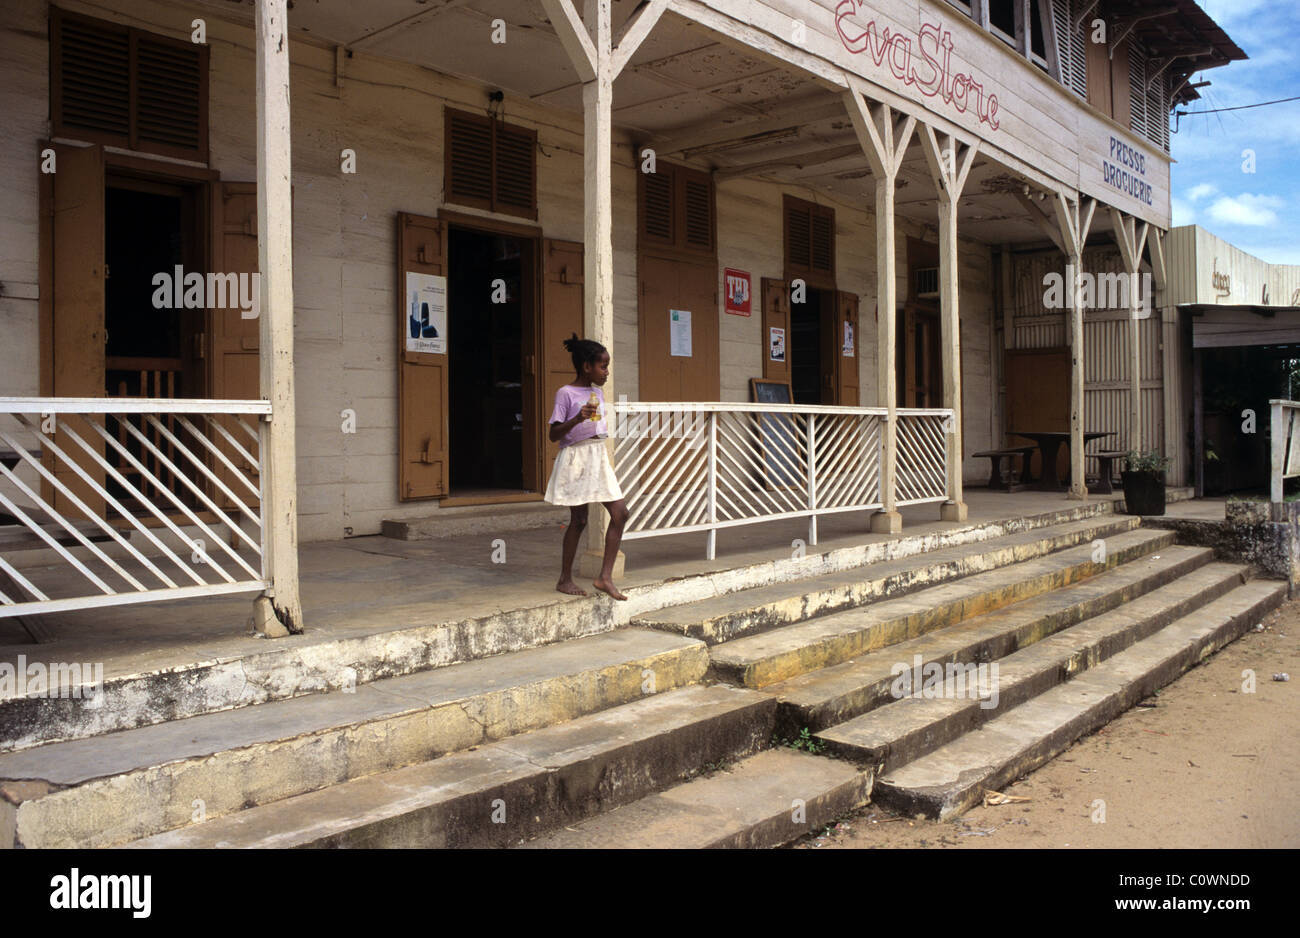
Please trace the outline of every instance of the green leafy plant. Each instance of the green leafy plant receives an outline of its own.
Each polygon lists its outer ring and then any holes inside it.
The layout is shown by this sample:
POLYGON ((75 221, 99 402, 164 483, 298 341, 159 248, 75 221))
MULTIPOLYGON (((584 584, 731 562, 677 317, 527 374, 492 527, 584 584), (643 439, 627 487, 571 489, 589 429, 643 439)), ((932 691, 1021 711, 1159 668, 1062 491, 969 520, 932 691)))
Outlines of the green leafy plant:
POLYGON ((821 752, 825 749, 824 745, 811 736, 810 731, 806 727, 801 729, 798 737, 789 743, 790 748, 807 751, 811 754, 817 754, 821 752))
POLYGON ((1171 463, 1170 459, 1161 455, 1158 451, 1143 452, 1135 451, 1129 451, 1126 456, 1128 471, 1135 472, 1152 472, 1157 473, 1164 472, 1171 463))

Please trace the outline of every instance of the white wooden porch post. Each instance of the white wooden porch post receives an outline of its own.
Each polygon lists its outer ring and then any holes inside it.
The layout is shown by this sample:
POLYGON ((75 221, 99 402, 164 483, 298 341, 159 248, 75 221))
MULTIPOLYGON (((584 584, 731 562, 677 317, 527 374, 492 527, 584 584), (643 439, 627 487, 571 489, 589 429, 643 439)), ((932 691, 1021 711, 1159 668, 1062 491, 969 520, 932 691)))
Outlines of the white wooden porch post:
POLYGON ((1082 252, 1097 204, 1094 199, 1088 199, 1086 210, 1082 205, 1082 197, 1068 198, 1064 192, 1057 192, 1055 201, 1056 215, 1066 249, 1068 266, 1072 269, 1068 291, 1071 338, 1071 479, 1068 498, 1079 500, 1087 500, 1087 488, 1084 473, 1085 462, 1084 445, 1085 406, 1084 373, 1085 362, 1082 296, 1082 252))
MULTIPOLYGON (((1110 207, 1110 213, 1113 227, 1128 281, 1130 356, 1130 405, 1128 450, 1142 451, 1141 404, 1141 370, 1140 327, 1141 301, 1139 272, 1149 227, 1145 221, 1138 225, 1136 219, 1110 207)), ((1147 314, 1152 313, 1148 304, 1147 314)), ((1147 297, 1149 305, 1153 298, 1147 297)))
POLYGON ((880 475, 882 509, 871 518, 871 530, 880 533, 899 533, 902 528, 901 515, 897 509, 896 469, 897 465, 897 398, 895 360, 896 289, 895 206, 895 185, 898 172, 916 123, 913 116, 897 117, 888 105, 867 101, 863 96, 865 87, 859 79, 849 75, 849 91, 842 95, 860 144, 869 162, 875 185, 877 304, 877 406, 886 407, 887 414, 883 430, 880 475))
MULTIPOLYGON (((612 28, 611 0, 584 0, 584 15, 580 18, 571 0, 541 0, 549 18, 583 85, 584 117, 584 327, 585 337, 601 343, 612 353, 614 344, 612 243, 612 101, 614 80, 666 9, 667 0, 652 0, 638 9, 624 25, 616 44, 612 28)), ((578 561, 581 574, 594 576, 600 572, 609 518, 602 512, 595 512, 589 521, 586 549, 578 561)), ((613 572, 616 577, 624 575, 624 554, 619 551, 613 572)), ((612 403, 614 377, 603 388, 607 407, 612 403)))
POLYGON ((947 500, 941 507, 941 520, 964 521, 968 516, 968 508, 963 499, 962 458, 962 415, 957 222, 958 202, 978 148, 978 141, 969 146, 948 135, 937 135, 931 126, 922 124, 919 134, 938 196, 940 248, 940 278, 943 385, 943 407, 952 409, 953 415, 947 450, 947 500))
POLYGON ((1182 385, 1181 381, 1180 350, 1177 307, 1165 305, 1168 297, 1168 277, 1164 249, 1164 231, 1152 227, 1148 241, 1152 268, 1154 295, 1152 299, 1153 309, 1160 317, 1160 331, 1162 350, 1162 400, 1164 421, 1163 455, 1172 459, 1173 475, 1169 482, 1179 485, 1187 484, 1183 441, 1185 432, 1179 417, 1182 385))
POLYGON ((263 433, 259 467, 262 475, 265 569, 270 581, 267 593, 256 602, 255 625, 268 636, 302 631, 303 620, 299 593, 293 335, 289 42, 285 0, 257 0, 255 19, 256 47, 257 203, 260 286, 260 394, 272 404, 272 416, 263 433))

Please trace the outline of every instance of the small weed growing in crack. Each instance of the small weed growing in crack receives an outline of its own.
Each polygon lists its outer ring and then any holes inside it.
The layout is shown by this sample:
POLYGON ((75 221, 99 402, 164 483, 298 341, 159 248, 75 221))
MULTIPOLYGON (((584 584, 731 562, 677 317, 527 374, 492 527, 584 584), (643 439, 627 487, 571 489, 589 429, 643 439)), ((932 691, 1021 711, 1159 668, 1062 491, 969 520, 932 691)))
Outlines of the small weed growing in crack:
POLYGON ((773 747, 786 747, 806 751, 812 754, 821 754, 827 747, 812 737, 807 727, 800 730, 798 737, 792 740, 781 737, 774 736, 772 741, 773 747))

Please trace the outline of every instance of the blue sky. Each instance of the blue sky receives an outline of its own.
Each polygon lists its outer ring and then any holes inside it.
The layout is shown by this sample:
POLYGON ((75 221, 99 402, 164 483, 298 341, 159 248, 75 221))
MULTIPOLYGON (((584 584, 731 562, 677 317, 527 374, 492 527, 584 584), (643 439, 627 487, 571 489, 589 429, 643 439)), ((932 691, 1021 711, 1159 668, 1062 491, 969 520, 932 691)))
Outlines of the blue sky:
MULTIPOLYGON (((1241 111, 1181 117, 1178 133, 1171 135, 1173 222, 1174 226, 1195 223, 1255 256, 1272 263, 1300 264, 1300 101, 1241 111), (1243 172, 1244 150, 1255 152, 1255 173, 1243 172)), ((1203 98, 1178 109, 1187 111, 1236 106, 1300 95, 1300 61, 1294 47, 1300 39, 1297 5, 1290 0, 1199 0, 1201 6, 1251 58, 1193 76, 1193 81, 1210 80, 1211 86, 1199 90, 1203 98)))

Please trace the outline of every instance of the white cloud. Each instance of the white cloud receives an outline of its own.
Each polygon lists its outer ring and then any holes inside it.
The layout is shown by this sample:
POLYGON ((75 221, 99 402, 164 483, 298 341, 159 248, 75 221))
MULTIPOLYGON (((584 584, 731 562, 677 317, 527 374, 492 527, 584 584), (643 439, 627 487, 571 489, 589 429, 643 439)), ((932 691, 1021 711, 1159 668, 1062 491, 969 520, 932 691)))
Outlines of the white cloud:
POLYGON ((1208 183, 1203 183, 1193 187, 1188 191, 1187 196, 1188 200, 1194 202, 1217 192, 1217 188, 1213 185, 1208 183))
POLYGON ((1194 207, 1188 202, 1176 196, 1171 196, 1172 222, 1173 226, 1180 226, 1196 223, 1196 212, 1194 207))
POLYGON ((1283 207, 1285 201, 1275 196, 1244 193, 1235 197, 1220 197, 1209 208, 1210 217, 1222 223, 1258 227, 1278 224, 1278 217, 1275 210, 1283 207))

